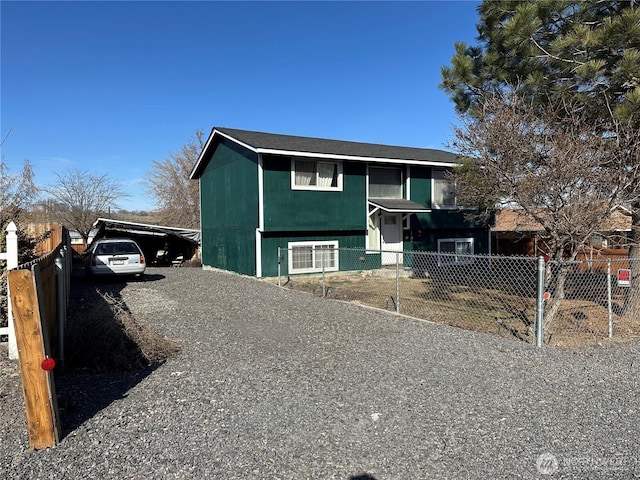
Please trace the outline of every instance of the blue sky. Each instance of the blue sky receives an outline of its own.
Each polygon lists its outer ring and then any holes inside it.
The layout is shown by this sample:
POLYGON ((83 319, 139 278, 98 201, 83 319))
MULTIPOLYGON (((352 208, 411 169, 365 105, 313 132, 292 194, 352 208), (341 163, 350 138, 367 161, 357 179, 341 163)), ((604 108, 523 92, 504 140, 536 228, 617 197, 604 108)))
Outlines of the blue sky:
POLYGON ((155 2, 18 2, 0 1, 1 39, 1 88, 0 138, 6 138, 1 154, 12 172, 19 171, 25 158, 31 160, 39 186, 53 182, 53 172, 79 168, 118 179, 131 197, 118 205, 129 210, 152 210, 154 200, 146 196, 142 181, 155 159, 160 161, 189 141, 198 128, 208 133, 215 126, 288 134, 417 147, 445 148, 456 119, 452 102, 439 88, 441 66, 449 64, 456 40, 475 44, 478 2, 463 1, 381 2, 155 2))

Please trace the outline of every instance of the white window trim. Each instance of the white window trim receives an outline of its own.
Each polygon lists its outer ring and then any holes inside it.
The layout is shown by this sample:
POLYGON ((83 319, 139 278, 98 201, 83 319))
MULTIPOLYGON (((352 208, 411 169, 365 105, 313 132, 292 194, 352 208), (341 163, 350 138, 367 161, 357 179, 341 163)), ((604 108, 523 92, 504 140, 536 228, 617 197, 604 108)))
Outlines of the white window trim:
POLYGON ((466 253, 462 258, 458 258, 457 254, 449 252, 441 252, 441 242, 459 242, 470 243, 471 246, 469 255, 474 255, 474 240, 471 236, 466 238, 445 238, 437 240, 437 250, 438 254, 447 254, 447 256, 438 255, 438 266, 466 265, 474 263, 474 258, 468 258, 466 253))
POLYGON ((341 161, 326 159, 306 158, 302 159, 297 157, 291 157, 291 190, 318 191, 343 191, 343 165, 341 161), (320 163, 328 163, 337 165, 338 175, 336 187, 326 187, 315 185, 311 185, 305 186, 296 184, 295 179, 296 175, 295 164, 296 160, 313 161, 320 163))
MULTIPOLYGON (((434 199, 435 197, 434 193, 435 191, 436 178, 433 172, 438 171, 447 172, 451 170, 444 168, 432 168, 432 187, 431 192, 432 200, 431 205, 432 209, 450 210, 454 210, 459 208, 457 198, 454 191, 454 205, 441 205, 436 203, 434 199)), ((443 179, 445 181, 447 180, 443 179)))
POLYGON ((329 267, 325 267, 324 271, 339 271, 339 243, 338 239, 333 241, 312 241, 292 242, 288 242, 288 273, 291 274, 318 273, 322 273, 322 268, 315 268, 315 247, 320 246, 333 246, 335 253, 335 265, 329 267), (295 247, 304 247, 306 246, 311 246, 313 251, 312 262, 314 266, 310 268, 294 269, 293 264, 293 260, 292 249, 295 247))

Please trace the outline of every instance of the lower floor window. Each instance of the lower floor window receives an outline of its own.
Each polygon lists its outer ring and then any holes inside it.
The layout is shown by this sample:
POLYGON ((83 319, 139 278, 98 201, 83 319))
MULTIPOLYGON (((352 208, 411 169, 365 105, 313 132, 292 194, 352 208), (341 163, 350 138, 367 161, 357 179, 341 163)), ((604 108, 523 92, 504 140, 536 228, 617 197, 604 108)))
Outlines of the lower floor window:
POLYGON ((311 241, 309 242, 289 242, 288 247, 289 252, 288 259, 289 273, 293 274, 298 273, 310 273, 326 271, 338 271, 338 241, 311 241))
POLYGON ((473 238, 451 238, 447 239, 438 239, 438 253, 447 254, 438 257, 438 265, 457 265, 473 263, 474 260, 472 256, 474 253, 474 249, 473 238))

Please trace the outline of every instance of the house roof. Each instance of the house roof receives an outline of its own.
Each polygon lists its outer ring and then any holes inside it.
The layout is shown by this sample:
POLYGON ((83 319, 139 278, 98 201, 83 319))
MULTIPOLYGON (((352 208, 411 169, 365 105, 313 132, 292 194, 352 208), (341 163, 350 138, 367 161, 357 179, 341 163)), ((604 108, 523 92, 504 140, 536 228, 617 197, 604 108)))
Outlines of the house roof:
MULTIPOLYGON (((495 226, 491 228, 493 232, 540 232, 544 231, 544 227, 530 215, 522 209, 515 208, 513 209, 505 209, 499 210, 496 214, 495 226)), ((611 214, 603 223, 602 228, 602 232, 631 231, 631 217, 623 212, 620 208, 616 208, 611 214)))
POLYGON ((392 163, 453 166, 459 163, 458 156, 450 152, 434 149, 406 147, 348 141, 286 135, 226 128, 222 127, 214 127, 190 175, 192 179, 198 178, 206 165, 205 159, 209 157, 210 150, 215 144, 215 139, 222 137, 235 142, 259 154, 271 154, 358 161, 372 161, 392 163))
POLYGON ((497 232, 541 232, 545 230, 542 225, 530 215, 522 209, 503 209, 496 212, 495 222, 495 226, 492 227, 492 231, 497 232))

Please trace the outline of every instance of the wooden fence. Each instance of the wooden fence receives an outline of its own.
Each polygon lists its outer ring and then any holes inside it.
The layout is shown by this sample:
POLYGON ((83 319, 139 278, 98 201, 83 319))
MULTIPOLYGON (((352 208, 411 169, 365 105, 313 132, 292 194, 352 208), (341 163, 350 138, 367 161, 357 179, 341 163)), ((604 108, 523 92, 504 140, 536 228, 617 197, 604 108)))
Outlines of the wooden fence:
POLYGON ((64 363, 64 328, 68 306, 72 261, 69 232, 63 227, 57 226, 52 230, 51 242, 58 240, 57 244, 49 251, 37 259, 8 272, 8 290, 10 310, 13 317, 12 325, 14 329, 26 408, 29 441, 32 448, 39 449, 55 446, 59 438, 59 426, 53 369, 56 365, 64 363))
POLYGON ((580 251, 576 257, 576 261, 578 261, 578 270, 581 272, 590 271, 598 271, 605 273, 610 269, 614 274, 620 269, 630 269, 630 263, 628 258, 629 252, 629 248, 607 248, 596 246, 586 246, 580 251))

